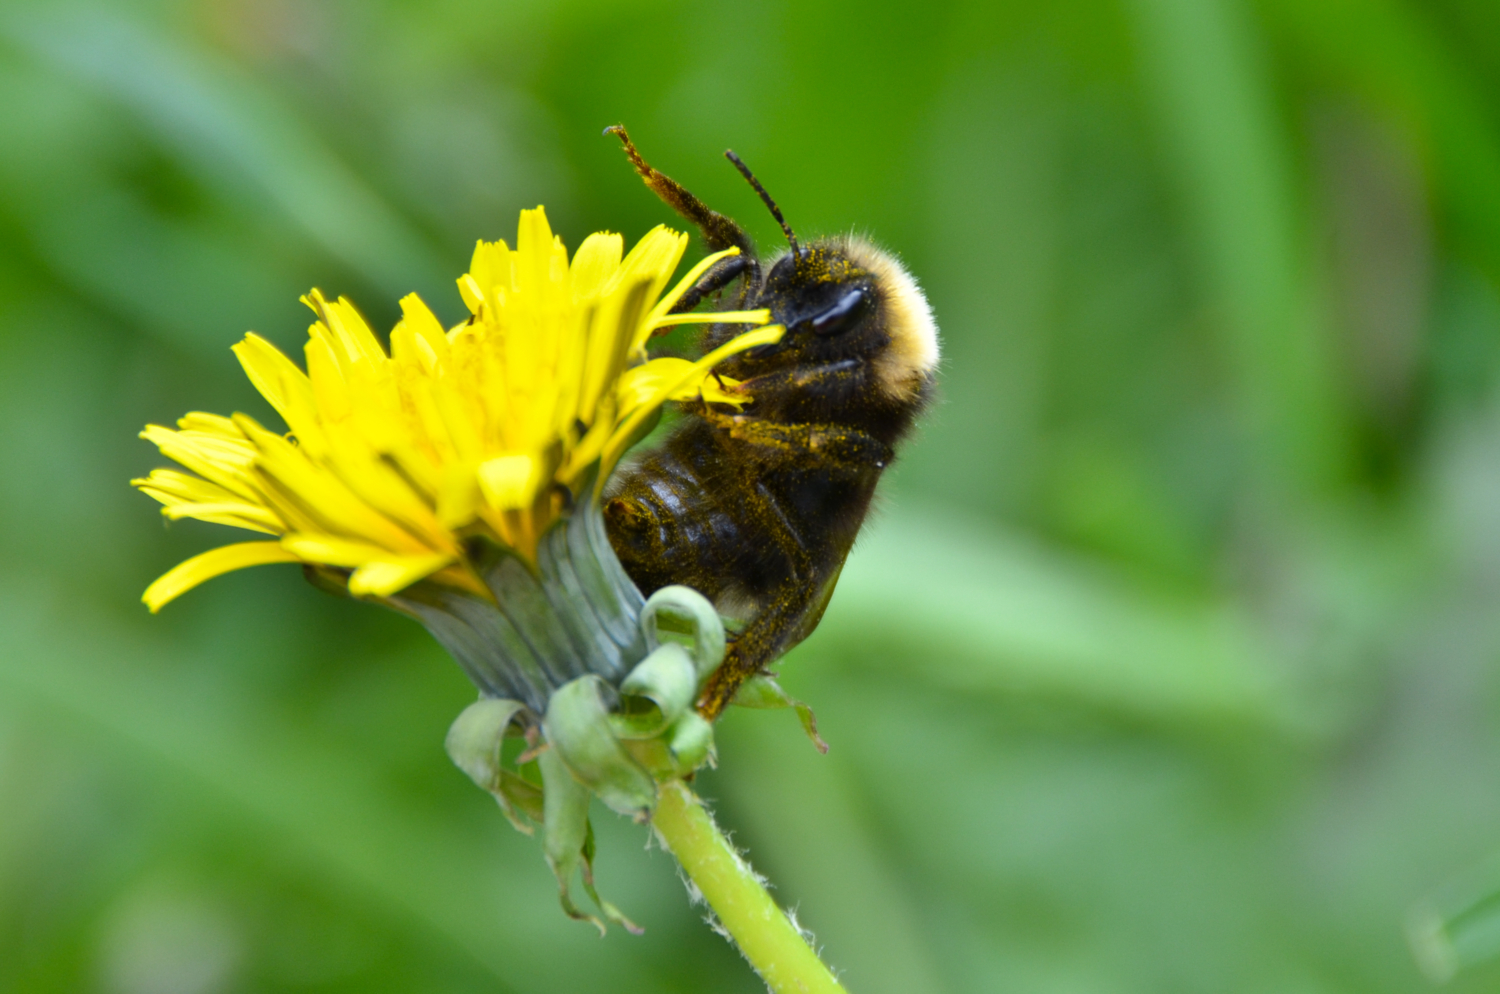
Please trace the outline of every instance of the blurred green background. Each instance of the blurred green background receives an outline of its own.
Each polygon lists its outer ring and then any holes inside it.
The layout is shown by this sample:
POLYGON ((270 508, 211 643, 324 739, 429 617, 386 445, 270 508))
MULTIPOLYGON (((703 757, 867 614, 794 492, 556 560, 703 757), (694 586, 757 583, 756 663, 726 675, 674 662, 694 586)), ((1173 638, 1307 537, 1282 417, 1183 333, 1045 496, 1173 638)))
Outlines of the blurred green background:
MULTIPOLYGON (((774 247, 778 232, 719 152, 731 144, 755 168, 803 235, 859 229, 901 253, 930 292, 945 338, 942 400, 898 465, 820 631, 782 666, 786 686, 815 705, 832 752, 819 757, 786 713, 732 712, 720 726, 720 768, 699 786, 856 992, 1411 992, 1428 988, 1403 935, 1412 907, 1474 877, 1500 842, 1500 9, 1485 0, 1096 0, 809 4, 288 0, 5 3, 0 29, 0 991, 165 994, 266 991, 757 991, 761 985, 701 917, 644 831, 599 810, 601 888, 649 931, 603 939, 561 916, 543 858, 444 757, 443 732, 473 692, 422 630, 395 615, 322 596, 281 566, 226 576, 150 618, 137 599, 152 577, 232 533, 190 522, 171 527, 125 482, 162 461, 135 431, 193 409, 270 414, 227 350, 249 328, 298 350, 310 317, 296 299, 312 285, 351 296, 385 329, 410 289, 456 320, 455 286, 476 237, 513 237, 517 209, 543 202, 570 246, 600 227, 636 237, 667 216, 599 130, 623 120, 654 162, 774 247)), ((1495 990, 1500 967, 1478 962, 1447 989, 1495 990)), ((1480 960, 1490 941, 1479 927, 1463 955, 1480 960)))

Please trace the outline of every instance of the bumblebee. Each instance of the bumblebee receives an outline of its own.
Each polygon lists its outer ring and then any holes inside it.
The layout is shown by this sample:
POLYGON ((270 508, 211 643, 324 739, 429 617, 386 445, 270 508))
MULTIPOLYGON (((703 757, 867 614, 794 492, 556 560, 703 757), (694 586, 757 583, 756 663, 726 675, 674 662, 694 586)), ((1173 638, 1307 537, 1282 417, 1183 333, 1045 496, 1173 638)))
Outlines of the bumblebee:
MULTIPOLYGON (((858 237, 832 237, 801 246, 775 203, 733 150, 725 153, 758 194, 786 234, 789 250, 762 264, 745 230, 645 162, 622 127, 610 127, 648 188, 698 229, 711 252, 737 246, 740 252, 719 262, 678 302, 673 312, 687 312, 717 295, 725 308, 766 308, 788 330, 779 342, 741 353, 718 368, 752 399, 741 409, 698 401, 681 405, 683 416, 663 444, 618 473, 603 506, 608 537, 626 571, 644 594, 673 583, 691 586, 713 601, 721 614, 744 622, 697 704, 710 721, 731 701, 741 684, 806 637, 818 624, 867 512, 880 477, 933 393, 939 346, 933 314, 917 283, 894 257, 858 237)), ((737 326, 709 324, 702 345, 711 350, 735 335, 737 326)))

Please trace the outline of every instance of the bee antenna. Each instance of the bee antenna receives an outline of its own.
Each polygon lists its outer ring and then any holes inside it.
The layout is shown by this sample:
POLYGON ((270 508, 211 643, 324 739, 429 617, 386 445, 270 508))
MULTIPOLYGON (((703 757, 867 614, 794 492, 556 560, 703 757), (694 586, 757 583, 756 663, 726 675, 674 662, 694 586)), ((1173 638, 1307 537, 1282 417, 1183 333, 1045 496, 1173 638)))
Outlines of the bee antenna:
POLYGON ((725 155, 734 165, 757 193, 781 227, 788 241, 794 259, 800 260, 800 252, 796 238, 791 228, 786 221, 779 207, 748 167, 733 150, 726 150, 725 155))

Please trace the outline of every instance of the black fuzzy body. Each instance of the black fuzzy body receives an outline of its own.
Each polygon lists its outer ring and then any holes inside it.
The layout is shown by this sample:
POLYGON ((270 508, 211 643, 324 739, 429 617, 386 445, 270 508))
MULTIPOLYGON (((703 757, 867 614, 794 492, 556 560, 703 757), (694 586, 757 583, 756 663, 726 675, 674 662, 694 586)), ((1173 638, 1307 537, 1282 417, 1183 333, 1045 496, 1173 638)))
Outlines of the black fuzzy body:
MULTIPOLYGON (((627 572, 645 594, 669 584, 685 584, 705 594, 727 616, 745 621, 699 704, 704 715, 715 718, 744 681, 804 638, 816 626, 869 508, 879 479, 931 392, 931 369, 903 369, 890 360, 902 330, 879 267, 868 265, 876 250, 852 240, 835 239, 813 244, 779 260, 763 277, 754 260, 718 278, 745 280, 734 306, 765 307, 787 330, 781 342, 736 356, 719 367, 721 374, 741 381, 751 400, 738 412, 731 405, 685 404, 685 416, 665 442, 619 474, 605 504, 609 538, 627 572)), ((713 348, 742 330, 742 326, 711 326, 703 344, 713 348)))

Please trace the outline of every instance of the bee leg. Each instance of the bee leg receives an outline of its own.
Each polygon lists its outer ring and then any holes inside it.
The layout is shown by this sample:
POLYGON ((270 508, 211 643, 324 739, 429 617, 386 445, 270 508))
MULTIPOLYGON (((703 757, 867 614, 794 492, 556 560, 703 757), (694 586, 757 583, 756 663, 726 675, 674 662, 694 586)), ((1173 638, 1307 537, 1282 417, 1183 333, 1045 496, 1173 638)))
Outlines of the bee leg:
POLYGON ((738 637, 729 646, 723 661, 710 677, 698 701, 698 710, 708 721, 714 721, 732 700, 742 684, 758 673, 784 650, 789 625, 801 614, 809 600, 817 592, 815 583, 810 580, 793 580, 782 586, 738 637))
POLYGON ((816 453, 822 465, 856 472, 886 467, 894 457, 891 446, 864 432, 841 425, 814 423, 782 423, 746 415, 725 414, 708 410, 703 416, 737 440, 748 443, 755 448, 765 450, 771 458, 783 457, 787 451, 816 453))
MULTIPOLYGON (((761 522, 764 533, 787 560, 787 577, 764 598, 755 616, 728 648, 724 660, 710 677, 699 701, 699 711, 709 721, 716 719, 744 682, 800 639, 795 623, 819 592, 813 556, 802 536, 796 533, 772 494, 760 485, 750 487, 741 498, 749 502, 753 516, 761 522)), ((748 418, 745 438, 760 447, 782 448, 788 443, 779 430, 798 428, 748 418)))
POLYGON ((649 189, 684 218, 690 221, 700 229, 705 243, 711 251, 719 251, 731 247, 738 247, 754 282, 758 282, 758 267, 755 263, 753 245, 747 234, 732 220, 710 209, 700 200, 675 181, 650 166, 638 152, 622 124, 606 128, 605 134, 614 134, 620 139, 631 162, 649 189))
POLYGON ((750 262, 744 254, 724 259, 717 263, 683 294, 676 304, 667 312, 674 314, 691 312, 709 295, 727 286, 745 273, 750 262))
MULTIPOLYGON (((743 497, 755 505, 751 510, 789 564, 788 577, 770 593, 751 622, 730 647, 723 662, 710 678, 697 704, 702 716, 713 721, 733 698, 740 686, 802 637, 816 624, 833 582, 826 574, 821 579, 813 561, 815 553, 794 530, 771 494, 753 485, 743 497)), ((892 460, 892 448, 872 435, 840 425, 817 423, 782 423, 746 415, 734 415, 705 410, 701 416, 742 445, 739 455, 748 462, 784 463, 788 453, 816 452, 819 467, 855 478, 878 472, 892 460)))

